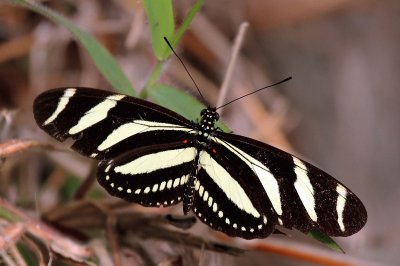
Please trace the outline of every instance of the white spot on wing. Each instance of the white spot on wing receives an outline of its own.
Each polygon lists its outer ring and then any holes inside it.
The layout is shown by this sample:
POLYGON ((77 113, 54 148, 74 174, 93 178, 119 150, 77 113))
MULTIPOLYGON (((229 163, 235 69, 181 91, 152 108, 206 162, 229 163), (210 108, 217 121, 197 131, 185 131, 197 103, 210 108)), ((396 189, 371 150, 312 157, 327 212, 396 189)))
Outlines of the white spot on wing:
POLYGON ((106 174, 107 173, 111 167, 111 165, 108 165, 105 169, 106 174))
POLYGON ((336 188, 336 190, 338 194, 336 209, 338 217, 338 223, 341 230, 343 233, 345 230, 345 228, 343 214, 346 202, 347 193, 347 189, 340 184, 338 184, 336 188))
POLYGON ((208 206, 211 207, 213 202, 213 198, 210 196, 208 200, 208 206))
POLYGON ((51 116, 43 123, 43 125, 47 125, 55 120, 58 116, 66 107, 71 97, 76 93, 76 89, 72 88, 68 88, 70 89, 66 89, 62 97, 60 97, 59 101, 55 110, 51 116))
POLYGON ((169 190, 172 186, 172 184, 173 182, 171 178, 170 181, 169 179, 167 183, 167 187, 169 190))
POLYGON ((203 195, 204 189, 205 188, 201 185, 199 189, 199 194, 201 198, 203 195))
POLYGON ((296 174, 296 180, 294 184, 296 190, 300 198, 302 203, 306 210, 310 218, 315 222, 317 221, 317 215, 315 209, 314 190, 309 179, 308 174, 307 167, 302 161, 295 157, 293 159, 295 166, 294 170, 296 174))
POLYGON ((154 184, 153 189, 152 187, 152 192, 156 192, 158 189, 158 184, 154 184))
POLYGON ((214 202, 213 207, 213 212, 217 212, 218 208, 217 204, 214 202))
POLYGON ((163 191, 166 185, 166 183, 167 182, 163 181, 160 186, 160 191, 163 191))
POLYGON ((207 201, 208 197, 209 196, 208 191, 205 191, 203 196, 203 200, 206 201, 207 201))
MULTIPOLYGON (((196 148, 185 148, 181 149, 178 149, 162 151, 142 156, 134 160, 122 165, 115 167, 114 171, 118 173, 125 174, 133 175, 138 174, 148 173, 152 172, 156 170, 167 168, 185 163, 194 160, 196 152, 196 148)), ((179 183, 179 177, 178 180, 179 183)))
POLYGON ((260 215, 253 205, 251 201, 245 192, 237 181, 231 177, 231 175, 205 151, 200 151, 200 165, 220 188, 233 203, 240 209, 252 215, 257 218, 261 216, 260 215))
POLYGON ((178 186, 180 181, 180 178, 176 178, 173 184, 173 186, 174 188, 178 186))
POLYGON ((69 134, 73 135, 74 134, 78 133, 90 127, 103 120, 107 117, 108 112, 117 105, 117 102, 127 96, 123 95, 113 95, 108 97, 85 113, 83 117, 78 121, 78 123, 69 130, 69 134))

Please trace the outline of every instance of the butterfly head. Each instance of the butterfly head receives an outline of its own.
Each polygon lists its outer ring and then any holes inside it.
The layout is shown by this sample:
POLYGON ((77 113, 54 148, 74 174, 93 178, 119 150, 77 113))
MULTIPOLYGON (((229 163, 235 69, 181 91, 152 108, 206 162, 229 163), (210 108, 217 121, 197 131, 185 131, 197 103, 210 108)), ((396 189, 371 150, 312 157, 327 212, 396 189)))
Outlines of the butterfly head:
POLYGON ((214 107, 207 107, 207 108, 202 110, 201 113, 201 120, 205 120, 214 123, 219 120, 219 115, 216 111, 216 108, 214 107))

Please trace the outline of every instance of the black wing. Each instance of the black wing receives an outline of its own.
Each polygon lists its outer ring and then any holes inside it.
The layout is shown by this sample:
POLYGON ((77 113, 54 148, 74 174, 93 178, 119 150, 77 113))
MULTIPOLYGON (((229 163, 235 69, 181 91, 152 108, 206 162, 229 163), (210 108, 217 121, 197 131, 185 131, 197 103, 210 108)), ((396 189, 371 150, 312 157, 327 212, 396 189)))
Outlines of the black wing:
POLYGON ((107 160, 123 154, 129 150, 152 145, 170 143, 180 140, 191 131, 191 122, 172 111, 147 101, 128 96, 105 91, 87 88, 60 88, 47 91, 38 96, 35 100, 33 109, 35 118, 39 126, 50 135, 62 142, 70 136, 75 140, 72 148, 82 154, 100 160, 107 160))
POLYGON ((198 178, 195 184, 195 190, 193 206, 193 212, 205 223, 214 229, 221 231, 231 236, 235 236, 248 239, 259 238, 264 238, 273 232, 277 221, 277 215, 273 212, 271 204, 265 192, 260 189, 261 183, 254 173, 248 171, 246 164, 243 160, 228 151, 223 150, 217 144, 212 144, 212 148, 200 151, 200 169, 198 173, 198 178))
MULTIPOLYGON (((351 191, 338 181, 323 171, 296 157, 264 143, 241 136, 219 132, 214 133, 212 148, 214 153, 221 157, 222 166, 228 170, 246 193, 255 207, 270 221, 291 229, 295 228, 303 232, 308 232, 315 227, 329 236, 348 236, 357 232, 365 225, 367 218, 367 212, 360 200, 351 191), (268 212, 272 209, 272 214, 268 212)), ((259 234, 252 237, 260 237, 259 234)))
POLYGON ((189 180, 191 171, 194 167, 194 160, 197 153, 197 149, 185 142, 176 142, 174 143, 148 146, 135 149, 123 154, 112 160, 101 162, 98 168, 97 175, 99 183, 113 196, 119 197, 131 202, 135 202, 145 206, 167 206, 177 204, 183 200, 185 187, 189 180))

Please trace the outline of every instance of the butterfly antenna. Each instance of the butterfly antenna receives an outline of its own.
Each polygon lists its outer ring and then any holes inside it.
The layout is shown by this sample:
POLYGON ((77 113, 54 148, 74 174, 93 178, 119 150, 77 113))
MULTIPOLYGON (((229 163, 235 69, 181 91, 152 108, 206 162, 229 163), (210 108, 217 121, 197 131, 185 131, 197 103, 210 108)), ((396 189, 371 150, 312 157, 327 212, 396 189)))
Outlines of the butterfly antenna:
POLYGON ((244 95, 240 97, 226 103, 216 108, 216 110, 217 110, 223 107, 241 99, 250 95, 258 92, 267 88, 275 86, 285 82, 291 79, 292 79, 292 77, 288 77, 278 82, 273 84, 259 89, 244 95))
POLYGON ((166 37, 164 37, 164 39, 167 44, 172 51, 179 60, 183 66, 185 70, 191 79, 198 91, 203 101, 204 103, 205 101, 205 99, 202 94, 198 86, 193 78, 187 68, 182 60, 175 51, 170 43, 166 37))

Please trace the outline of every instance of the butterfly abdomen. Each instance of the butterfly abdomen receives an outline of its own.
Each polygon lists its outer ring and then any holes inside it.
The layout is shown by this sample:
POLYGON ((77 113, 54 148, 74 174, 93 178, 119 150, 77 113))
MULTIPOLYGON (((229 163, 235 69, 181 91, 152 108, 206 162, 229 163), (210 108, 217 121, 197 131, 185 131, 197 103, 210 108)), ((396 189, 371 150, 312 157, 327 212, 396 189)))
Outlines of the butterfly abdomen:
POLYGON ((197 180, 197 176, 199 168, 198 169, 199 159, 199 153, 197 153, 189 176, 189 180, 184 190, 183 201, 183 210, 184 214, 187 214, 192 208, 194 196, 195 186, 197 180))

